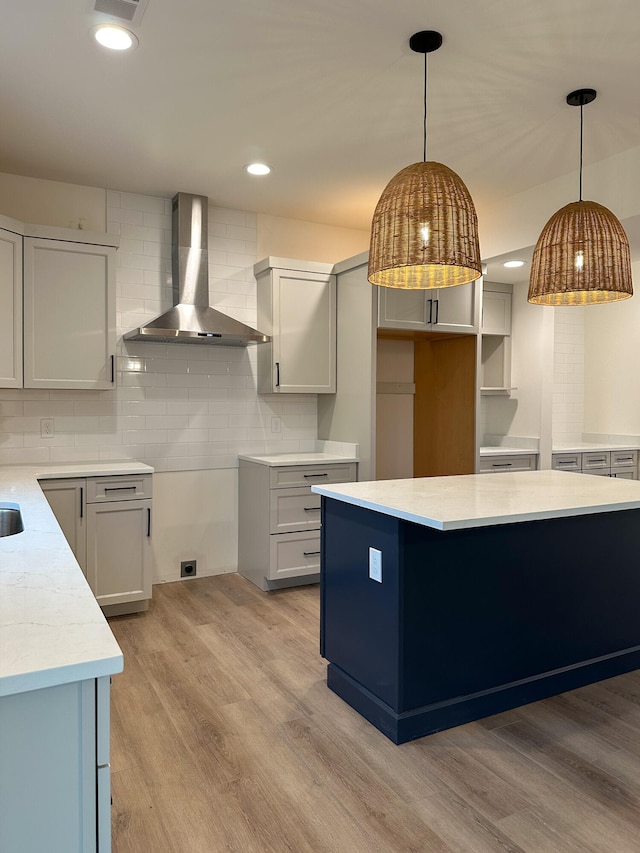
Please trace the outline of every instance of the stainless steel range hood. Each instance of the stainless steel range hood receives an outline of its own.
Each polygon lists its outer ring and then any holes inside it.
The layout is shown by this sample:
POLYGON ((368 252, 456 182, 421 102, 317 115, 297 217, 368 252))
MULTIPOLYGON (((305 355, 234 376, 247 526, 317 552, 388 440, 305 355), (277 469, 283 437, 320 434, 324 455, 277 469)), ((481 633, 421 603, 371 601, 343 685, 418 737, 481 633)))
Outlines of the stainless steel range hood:
POLYGON ((143 326, 124 335, 124 340, 155 342, 167 342, 233 346, 245 346, 252 342, 261 343, 269 341, 269 337, 209 306, 207 233, 208 229, 208 197, 179 192, 173 198, 172 219, 172 267, 174 307, 143 326))

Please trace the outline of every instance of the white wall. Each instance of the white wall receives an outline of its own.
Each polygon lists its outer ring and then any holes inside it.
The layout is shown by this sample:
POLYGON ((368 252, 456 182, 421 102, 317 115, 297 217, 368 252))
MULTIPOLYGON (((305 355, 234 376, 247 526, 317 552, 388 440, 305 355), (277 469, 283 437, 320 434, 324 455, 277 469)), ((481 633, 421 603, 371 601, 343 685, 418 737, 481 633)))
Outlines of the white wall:
POLYGON ((554 445, 570 444, 581 440, 584 430, 585 372, 585 320, 588 313, 594 311, 594 306, 567 306, 554 308, 554 383, 552 409, 552 432, 554 445))
POLYGON ((640 263, 634 263, 632 267, 635 295, 629 299, 586 309, 585 333, 585 432, 618 435, 640 435, 640 384, 638 379, 640 366, 640 263))
POLYGON ((331 263, 335 263, 369 249, 369 232, 324 225, 262 214, 258 214, 258 239, 257 252, 259 258, 270 256, 292 258, 331 263))
POLYGON ((41 224, 74 229, 80 228, 91 231, 104 232, 106 228, 106 218, 105 189, 82 186, 53 181, 0 173, 0 212, 15 219, 32 224, 41 224))

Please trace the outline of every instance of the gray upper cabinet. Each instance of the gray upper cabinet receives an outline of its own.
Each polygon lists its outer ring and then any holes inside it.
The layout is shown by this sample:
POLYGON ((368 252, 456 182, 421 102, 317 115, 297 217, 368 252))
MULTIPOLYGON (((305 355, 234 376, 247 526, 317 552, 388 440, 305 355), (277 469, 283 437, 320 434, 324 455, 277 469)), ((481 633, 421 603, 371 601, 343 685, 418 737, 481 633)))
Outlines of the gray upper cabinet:
POLYGON ((336 373, 336 277, 331 273, 332 265, 272 258, 268 258, 255 265, 254 270, 257 282, 257 326, 262 332, 271 336, 271 342, 258 345, 258 392, 263 393, 335 393, 336 373))
POLYGON ((0 229, 0 299, 2 306, 0 313, 0 388, 20 388, 23 382, 22 364, 22 236, 9 230, 0 229))
POLYGON ((474 333, 478 331, 478 304, 477 289, 482 285, 480 280, 464 285, 433 290, 405 290, 383 287, 378 287, 378 327, 382 328, 453 333, 474 333))
POLYGON ((48 239, 24 237, 24 388, 108 389, 115 386, 115 247, 48 239))

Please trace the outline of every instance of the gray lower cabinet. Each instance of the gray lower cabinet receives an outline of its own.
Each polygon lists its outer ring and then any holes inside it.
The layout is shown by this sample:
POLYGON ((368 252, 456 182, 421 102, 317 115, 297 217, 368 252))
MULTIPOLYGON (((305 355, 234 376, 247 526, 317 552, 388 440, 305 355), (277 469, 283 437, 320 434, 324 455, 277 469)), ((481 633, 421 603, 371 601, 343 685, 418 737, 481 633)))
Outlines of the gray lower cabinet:
POLYGON ((503 473, 511 471, 532 471, 537 469, 537 458, 536 454, 507 455, 502 454, 493 456, 482 456, 480 459, 480 473, 503 473))
POLYGON ((108 853, 111 849, 109 739, 109 677, 105 676, 11 695, 0 698, 0 850, 4 853, 41 853, 45 851, 71 853, 108 853))
POLYGON ((598 450, 593 451, 566 453, 552 453, 552 468, 559 470, 565 470, 579 472, 586 474, 613 477, 624 479, 638 479, 638 450, 598 450))
POLYGON ((98 602, 106 615, 117 615, 147 610, 152 592, 151 515, 152 505, 152 477, 148 474, 132 476, 128 475, 93 477, 70 480, 62 479, 41 481, 41 487, 98 602))
POLYGON ((285 466, 272 466, 241 459, 239 465, 239 519, 238 572, 265 591, 319 581, 320 568, 320 496, 311 492, 311 485, 355 481, 357 474, 357 463, 312 464, 285 466))

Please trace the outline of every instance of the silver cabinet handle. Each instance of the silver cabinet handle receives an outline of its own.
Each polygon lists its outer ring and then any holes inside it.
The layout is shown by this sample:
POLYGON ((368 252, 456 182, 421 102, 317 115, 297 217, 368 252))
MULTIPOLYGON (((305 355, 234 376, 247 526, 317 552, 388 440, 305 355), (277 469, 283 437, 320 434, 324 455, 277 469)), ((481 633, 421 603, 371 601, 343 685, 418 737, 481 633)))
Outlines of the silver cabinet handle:
POLYGON ((307 474, 303 475, 305 479, 306 478, 318 478, 327 477, 329 473, 325 472, 323 473, 307 474))
POLYGON ((558 466, 567 465, 565 466, 573 465, 577 465, 577 464, 574 460, 570 460, 562 461, 564 460, 560 460, 556 462, 557 467, 558 466))
POLYGON ((627 456, 629 457, 616 457, 615 461, 618 462, 630 462, 634 461, 632 456, 627 456))
POLYGON ((104 492, 119 491, 135 490, 138 488, 134 485, 130 486, 112 487, 104 487, 104 492))
POLYGON ((496 468, 500 468, 511 467, 512 463, 511 462, 501 463, 494 463, 496 462, 492 463, 492 467, 496 468))
POLYGON ((306 551, 302 554, 306 557, 320 555, 321 553, 321 551, 317 551, 307 552, 306 551))

